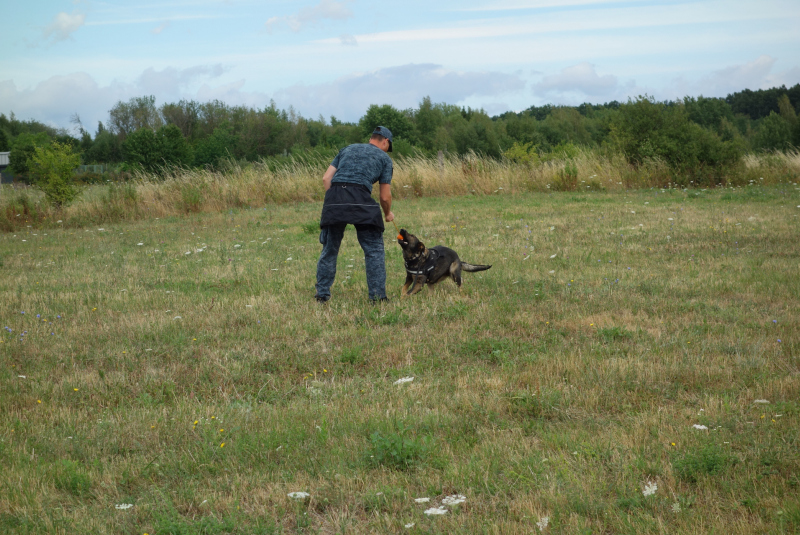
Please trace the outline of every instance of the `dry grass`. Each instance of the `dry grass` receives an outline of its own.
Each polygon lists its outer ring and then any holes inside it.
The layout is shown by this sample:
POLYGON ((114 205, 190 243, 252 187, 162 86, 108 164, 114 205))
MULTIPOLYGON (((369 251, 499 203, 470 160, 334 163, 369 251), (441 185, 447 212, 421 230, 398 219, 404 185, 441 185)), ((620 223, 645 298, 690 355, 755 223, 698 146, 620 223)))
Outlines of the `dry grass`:
MULTIPOLYGON (((59 225, 75 227, 121 221, 160 218, 196 212, 223 212, 227 210, 321 200, 323 195, 320 183, 327 161, 310 162, 297 160, 278 166, 262 162, 243 166, 232 163, 222 171, 173 169, 166 171, 165 176, 138 174, 131 182, 89 187, 78 201, 60 213, 45 205, 42 196, 34 190, 21 190, 30 199, 24 206, 12 189, 6 187, 0 202, 0 230, 59 225)), ((482 158, 473 154, 462 157, 450 156, 441 160, 417 157, 396 160, 393 193, 395 199, 558 191, 614 191, 652 187, 677 188, 671 171, 663 162, 653 161, 638 168, 631 167, 620 155, 608 155, 585 149, 579 149, 571 160, 554 160, 532 165, 482 158)), ((733 175, 718 178, 724 185, 742 187, 757 182, 763 186, 796 181, 800 175, 800 152, 749 155, 744 158, 742 168, 733 175)))

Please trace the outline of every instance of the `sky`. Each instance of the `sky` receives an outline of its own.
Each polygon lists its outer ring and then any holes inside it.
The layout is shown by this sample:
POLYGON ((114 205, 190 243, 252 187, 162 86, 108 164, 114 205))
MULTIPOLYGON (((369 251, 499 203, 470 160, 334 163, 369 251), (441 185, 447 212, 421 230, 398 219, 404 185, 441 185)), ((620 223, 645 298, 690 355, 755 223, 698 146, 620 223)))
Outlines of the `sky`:
POLYGON ((547 104, 570 105, 623 101, 645 94, 664 101, 690 96, 723 97, 735 91, 800 84, 800 0, 625 0, 455 0, 387 2, 356 0, 166 0, 152 1, 38 0, 27 2, 4 1, 0 41, 0 113, 72 130, 75 115, 92 134, 116 102, 153 94, 158 106, 183 99, 264 108, 274 101, 277 106, 311 119, 358 121, 371 104, 389 104, 399 109, 417 108, 426 95, 434 102, 483 109, 491 115, 547 104))

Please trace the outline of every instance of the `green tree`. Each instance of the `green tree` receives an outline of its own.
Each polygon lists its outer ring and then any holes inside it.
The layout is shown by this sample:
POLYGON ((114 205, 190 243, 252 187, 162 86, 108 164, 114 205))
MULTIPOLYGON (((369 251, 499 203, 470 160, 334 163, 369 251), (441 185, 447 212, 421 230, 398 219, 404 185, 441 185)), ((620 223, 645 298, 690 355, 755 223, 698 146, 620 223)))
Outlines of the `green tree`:
POLYGON ((55 207, 59 209, 71 203, 80 193, 80 188, 75 184, 74 172, 80 163, 80 155, 74 152, 70 145, 57 142, 53 142, 50 146, 43 147, 37 146, 30 160, 30 171, 36 178, 36 186, 43 191, 48 201, 55 207))
POLYGON ((148 128, 142 128, 132 132, 127 136, 122 144, 122 150, 125 163, 132 167, 142 169, 153 173, 161 163, 160 159, 161 153, 158 141, 154 132, 148 128))
MULTIPOLYGON (((549 128, 553 133, 553 138, 557 137, 557 143, 569 142, 586 145, 590 144, 592 140, 586 125, 588 121, 584 116, 579 113, 577 109, 569 107, 556 107, 542 122, 544 128, 549 128)), ((556 140, 552 138, 551 142, 556 140)))
POLYGON ((414 115, 414 122, 416 129, 416 137, 423 148, 430 152, 441 150, 435 143, 438 128, 443 125, 445 117, 441 106, 432 104, 430 97, 426 95, 423 99, 414 115))
POLYGON ((187 141, 192 142, 198 134, 197 128, 200 117, 200 104, 194 101, 181 100, 177 104, 171 103, 162 105, 160 112, 166 124, 173 124, 179 128, 183 136, 187 141))
POLYGON ((9 138, 4 129, 0 129, 0 152, 6 152, 10 150, 10 145, 9 138))
POLYGON ((109 163, 120 162, 123 160, 121 143, 119 137, 115 135, 106 129, 101 122, 99 122, 97 131, 90 147, 84 154, 85 161, 90 164, 101 163, 109 163))
POLYGON ((761 121, 757 132, 754 137, 753 144, 755 148, 765 150, 785 150, 790 148, 792 140, 792 125, 783 117, 774 111, 761 121))
POLYGON ((216 167, 222 161, 233 156, 235 146, 237 139, 233 134, 230 126, 224 125, 216 128, 211 136, 197 142, 194 148, 194 165, 202 167, 207 166, 216 167))
POLYGON ((119 102, 113 106, 109 113, 109 125, 110 129, 124 139, 128 135, 135 131, 145 128, 155 131, 163 125, 163 119, 159 111, 155 105, 155 96, 132 97, 128 102, 119 102))
POLYGON ((273 101, 269 106, 260 111, 243 107, 237 107, 233 109, 232 118, 235 132, 238 126, 239 141, 236 147, 242 151, 236 155, 252 161, 262 157, 277 155, 290 148, 290 130, 291 124, 287 113, 277 108, 273 101))
POLYGON ((156 133, 156 137, 160 152, 160 158, 162 165, 173 166, 189 166, 192 162, 193 157, 191 147, 183 135, 180 129, 174 124, 169 124, 161 127, 156 133))
POLYGON ((797 121, 794 126, 792 130, 792 136, 791 140, 794 147, 800 147, 800 121, 797 121))
POLYGON ((725 100, 730 104, 734 113, 740 113, 748 116, 754 120, 765 118, 772 112, 780 112, 778 105, 778 100, 781 95, 786 95, 791 103, 795 108, 800 107, 800 83, 788 89, 784 86, 754 91, 748 89, 728 95, 725 100))
POLYGON ((779 112, 782 118, 783 118, 793 126, 797 121, 797 116, 796 111, 794 107, 790 101, 787 94, 782 94, 778 99, 778 104, 779 112))
POLYGON ((730 105, 725 100, 716 98, 707 98, 702 96, 696 98, 690 97, 685 97, 683 103, 688 114, 690 120, 706 128, 708 128, 720 133, 723 119, 732 122, 734 119, 734 114, 730 105))
POLYGON ((193 139, 201 139, 210 136, 216 128, 224 124, 232 124, 231 112, 231 108, 219 100, 215 100, 210 102, 199 104, 199 114, 197 128, 197 136, 193 139))
POLYGON ((122 145, 125 162, 132 167, 139 168, 149 172, 159 173, 166 167, 191 165, 193 159, 191 148, 176 125, 164 125, 155 132, 147 128, 141 128, 128 135, 122 145))
POLYGON ((46 133, 41 132, 37 133, 24 133, 20 134, 13 139, 11 143, 9 159, 9 170, 19 178, 25 181, 29 181, 30 169, 30 160, 34 154, 37 147, 47 147, 51 142, 51 137, 46 133))
POLYGON ((365 115, 360 119, 359 124, 361 132, 365 139, 367 140, 377 126, 384 126, 392 132, 393 138, 398 139, 403 139, 411 143, 416 143, 414 126, 408 115, 387 104, 380 106, 374 104, 370 105, 365 115))
POLYGON ((612 122, 610 135, 612 144, 625 155, 629 162, 640 165, 651 159, 659 159, 668 163, 675 173, 675 179, 686 184, 690 178, 696 182, 723 181, 727 170, 738 163, 741 153, 741 146, 734 141, 724 141, 715 133, 689 120, 687 110, 682 106, 656 102, 651 98, 645 96, 620 107, 619 113, 612 122))

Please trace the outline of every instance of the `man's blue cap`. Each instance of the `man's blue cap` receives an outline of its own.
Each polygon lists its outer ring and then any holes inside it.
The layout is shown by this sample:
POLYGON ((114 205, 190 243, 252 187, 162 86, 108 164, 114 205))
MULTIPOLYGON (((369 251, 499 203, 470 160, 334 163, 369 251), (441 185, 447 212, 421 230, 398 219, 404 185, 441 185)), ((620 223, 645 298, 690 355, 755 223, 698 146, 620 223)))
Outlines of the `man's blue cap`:
POLYGON ((393 137, 391 131, 387 128, 383 126, 377 126, 373 132, 373 134, 378 134, 389 140, 389 147, 388 151, 392 153, 392 143, 393 137))

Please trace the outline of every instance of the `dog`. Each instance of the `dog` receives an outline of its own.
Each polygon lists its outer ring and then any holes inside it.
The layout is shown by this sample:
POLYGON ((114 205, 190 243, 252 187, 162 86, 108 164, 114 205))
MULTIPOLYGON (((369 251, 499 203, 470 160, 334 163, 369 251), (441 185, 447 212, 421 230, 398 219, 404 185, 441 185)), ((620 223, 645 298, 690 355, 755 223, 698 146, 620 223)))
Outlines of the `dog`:
POLYGON ((450 276, 460 290, 462 282, 461 271, 476 272, 490 269, 492 265, 475 265, 461 261, 457 253, 453 250, 444 246, 435 246, 429 249, 414 235, 409 233, 405 229, 401 229, 397 237, 398 242, 402 249, 406 272, 406 280, 401 292, 402 297, 410 296, 422 290, 425 284, 431 286, 450 276))

